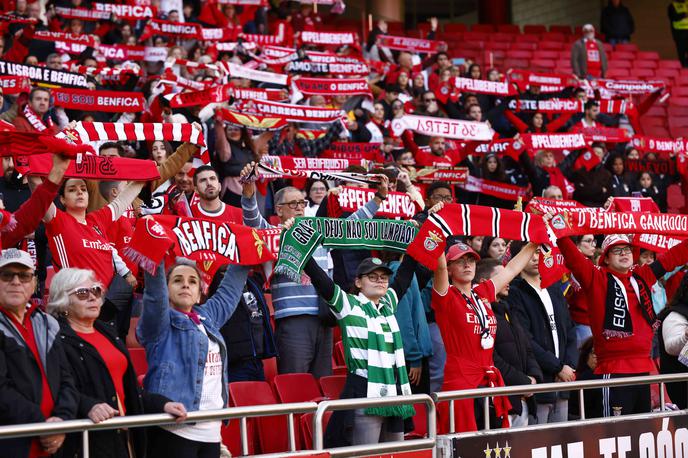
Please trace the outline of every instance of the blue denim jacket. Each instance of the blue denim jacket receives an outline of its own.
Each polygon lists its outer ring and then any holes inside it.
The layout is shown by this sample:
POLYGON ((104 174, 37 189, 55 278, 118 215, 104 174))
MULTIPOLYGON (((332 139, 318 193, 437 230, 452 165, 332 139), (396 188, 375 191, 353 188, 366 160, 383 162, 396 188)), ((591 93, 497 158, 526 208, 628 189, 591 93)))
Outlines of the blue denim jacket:
MULTIPOLYGON (((146 350, 148 369, 144 382, 145 389, 150 392, 163 395, 175 401, 183 403, 188 411, 199 410, 208 345, 208 340, 188 316, 176 310, 169 305, 169 296, 166 282, 164 262, 160 264, 154 276, 146 273, 143 301, 143 311, 137 326, 137 338, 146 350)), ((223 400, 226 406, 228 400, 227 385, 227 355, 226 346, 219 329, 231 316, 235 310, 247 279, 249 267, 237 265, 230 265, 217 291, 201 306, 195 306, 194 310, 198 313, 208 335, 216 340, 220 346, 223 365, 223 400)))

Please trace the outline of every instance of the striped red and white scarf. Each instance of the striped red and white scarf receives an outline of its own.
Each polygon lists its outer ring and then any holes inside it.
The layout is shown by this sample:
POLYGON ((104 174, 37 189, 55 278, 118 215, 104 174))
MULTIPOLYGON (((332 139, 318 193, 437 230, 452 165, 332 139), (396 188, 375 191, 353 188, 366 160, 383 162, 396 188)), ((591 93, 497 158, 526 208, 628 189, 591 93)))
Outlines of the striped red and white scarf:
POLYGON ((149 141, 162 140, 191 143, 201 147, 205 146, 203 132, 196 129, 193 124, 181 123, 118 123, 96 122, 78 122, 73 130, 65 130, 65 134, 74 136, 84 143, 94 141, 149 141))
POLYGON ((51 118, 47 115, 45 123, 41 118, 41 117, 32 110, 28 104, 24 106, 23 113, 24 116, 36 131, 41 132, 53 127, 53 122, 51 118))
POLYGON ((345 113, 339 109, 325 108, 274 102, 266 100, 251 100, 240 104, 241 111, 254 113, 266 116, 281 116, 290 122, 325 123, 329 123, 343 119, 346 117, 345 113))
POLYGON ((334 180, 367 185, 375 185, 381 182, 381 175, 364 174, 348 172, 308 170, 298 169, 300 170, 272 167, 263 163, 257 163, 253 171, 245 180, 288 178, 300 178, 318 180, 334 180))

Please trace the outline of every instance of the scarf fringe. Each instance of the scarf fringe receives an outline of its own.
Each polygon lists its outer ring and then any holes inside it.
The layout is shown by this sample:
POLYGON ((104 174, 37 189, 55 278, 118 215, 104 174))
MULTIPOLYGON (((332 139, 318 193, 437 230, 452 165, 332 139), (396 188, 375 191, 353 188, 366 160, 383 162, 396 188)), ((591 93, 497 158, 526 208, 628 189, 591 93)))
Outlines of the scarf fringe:
POLYGON ((380 416, 389 417, 401 417, 405 419, 415 416, 415 408, 411 405, 401 405, 399 406, 393 406, 373 407, 365 409, 365 414, 368 415, 380 416))
POLYGON ((279 265, 273 269, 273 275, 276 274, 283 275, 292 281, 296 283, 300 283, 301 279, 301 274, 288 266, 284 265, 279 265))
POLYGON ((139 266, 151 275, 155 275, 158 265, 158 264, 146 255, 130 247, 125 247, 123 250, 123 255, 128 259, 139 266))

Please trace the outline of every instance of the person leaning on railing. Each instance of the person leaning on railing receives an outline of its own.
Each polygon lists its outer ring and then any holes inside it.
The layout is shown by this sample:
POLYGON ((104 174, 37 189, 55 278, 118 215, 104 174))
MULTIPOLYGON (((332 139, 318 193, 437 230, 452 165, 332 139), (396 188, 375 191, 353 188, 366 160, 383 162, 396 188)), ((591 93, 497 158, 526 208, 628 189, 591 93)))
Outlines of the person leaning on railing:
MULTIPOLYGON (((119 338, 115 327, 98 319, 103 302, 104 290, 92 271, 84 269, 68 268, 59 271, 52 279, 48 305, 48 311, 57 318, 60 325, 60 338, 79 394, 76 414, 78 418, 89 417, 95 424, 115 416, 165 412, 177 416, 180 420, 186 418, 186 411, 183 405, 158 394, 144 393, 138 386, 136 374, 124 342, 119 338)), ((129 458, 145 456, 145 428, 134 428, 129 430, 107 430, 90 432, 89 445, 90 456, 102 458, 129 458)), ((80 456, 82 443, 80 434, 70 434, 65 441, 62 451, 64 457, 80 456)))
MULTIPOLYGON (((63 421, 74 419, 77 408, 78 396, 58 334, 59 326, 55 319, 28 302, 36 287, 36 280, 33 260, 27 252, 15 249, 5 249, 0 254, 0 425, 6 425, 63 421)), ((49 456, 57 452, 65 439, 65 434, 52 434, 34 438, 30 437, 0 440, 0 457, 16 458, 49 456)))
MULTIPOLYGON (((247 279, 249 268, 238 265, 229 265, 217 291, 200 308, 201 294, 201 274, 195 264, 178 263, 172 266, 165 277, 164 261, 158 267, 155 275, 145 274, 145 285, 143 301, 143 311, 137 327, 137 337, 146 350, 148 369, 144 382, 145 390, 159 394, 182 403, 187 411, 223 409, 228 405, 227 372, 227 351, 225 342, 219 330, 235 311, 247 279)), ((198 458, 219 456, 221 439, 221 421, 210 421, 195 424, 154 427, 149 430, 148 458, 198 458)))

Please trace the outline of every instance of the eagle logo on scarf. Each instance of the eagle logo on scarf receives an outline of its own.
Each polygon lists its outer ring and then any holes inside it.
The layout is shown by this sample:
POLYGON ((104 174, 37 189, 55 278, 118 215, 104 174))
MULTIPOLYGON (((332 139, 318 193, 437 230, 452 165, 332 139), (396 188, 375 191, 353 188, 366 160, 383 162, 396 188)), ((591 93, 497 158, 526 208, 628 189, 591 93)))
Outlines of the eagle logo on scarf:
POLYGON ((429 251, 433 251, 437 248, 439 243, 442 239, 441 235, 433 231, 429 231, 429 233, 425 240, 423 244, 425 249, 429 251))
POLYGON ((256 248, 259 257, 262 257, 263 248, 266 244, 263 240, 255 230, 252 230, 252 234, 254 239, 254 245, 256 248))

